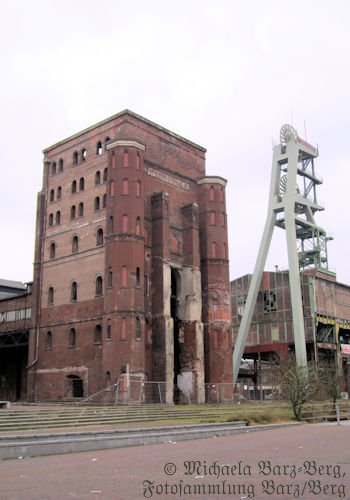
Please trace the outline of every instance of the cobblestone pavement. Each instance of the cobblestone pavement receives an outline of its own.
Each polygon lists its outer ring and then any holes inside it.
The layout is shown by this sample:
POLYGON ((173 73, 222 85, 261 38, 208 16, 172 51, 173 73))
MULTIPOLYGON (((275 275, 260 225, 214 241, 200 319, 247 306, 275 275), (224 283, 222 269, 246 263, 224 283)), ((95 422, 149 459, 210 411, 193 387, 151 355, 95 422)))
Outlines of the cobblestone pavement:
POLYGON ((0 461, 0 500, 43 500, 58 499, 135 500, 144 498, 171 499, 216 499, 225 498, 246 499, 250 498, 282 500, 296 498, 313 498, 318 500, 342 498, 350 499, 350 425, 322 424, 306 425, 302 426, 223 437, 180 442, 167 442, 163 444, 120 449, 4 461, 0 461))

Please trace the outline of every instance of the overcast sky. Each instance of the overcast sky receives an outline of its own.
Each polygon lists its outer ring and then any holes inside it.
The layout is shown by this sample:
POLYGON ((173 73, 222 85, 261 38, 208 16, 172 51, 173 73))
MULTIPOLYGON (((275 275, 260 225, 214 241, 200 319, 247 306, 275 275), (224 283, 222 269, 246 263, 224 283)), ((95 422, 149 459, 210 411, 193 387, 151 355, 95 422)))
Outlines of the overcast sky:
MULTIPOLYGON (((273 142, 278 143, 281 124, 290 123, 310 142, 320 147, 315 170, 325 181, 318 191, 318 197, 327 208, 316 219, 335 238, 329 245, 329 268, 336 272, 339 281, 350 284, 349 245, 350 143, 350 2, 346 0, 295 0, 288 2, 261 0, 146 0, 110 0, 10 1, 0 0, 0 59, 1 215, 0 278, 27 281, 32 280, 36 201, 42 178, 42 149, 109 116, 127 108, 207 148, 207 174, 225 177, 228 181, 227 194, 231 279, 253 271, 266 217, 273 142)), ((283 229, 276 229, 265 269, 288 268, 283 229)))

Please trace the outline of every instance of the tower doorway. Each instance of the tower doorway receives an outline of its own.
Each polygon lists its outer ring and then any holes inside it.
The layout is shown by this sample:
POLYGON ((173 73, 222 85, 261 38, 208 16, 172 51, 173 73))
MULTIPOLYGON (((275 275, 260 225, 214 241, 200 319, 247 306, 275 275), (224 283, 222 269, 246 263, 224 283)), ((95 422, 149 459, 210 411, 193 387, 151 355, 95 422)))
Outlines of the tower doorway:
POLYGON ((178 271, 172 268, 171 273, 171 316, 173 320, 173 345, 174 367, 173 388, 174 386, 173 395, 173 402, 178 405, 180 397, 180 392, 177 385, 177 378, 181 371, 181 363, 180 356, 181 352, 180 347, 179 338, 180 320, 178 316, 178 308, 180 285, 180 276, 178 271))

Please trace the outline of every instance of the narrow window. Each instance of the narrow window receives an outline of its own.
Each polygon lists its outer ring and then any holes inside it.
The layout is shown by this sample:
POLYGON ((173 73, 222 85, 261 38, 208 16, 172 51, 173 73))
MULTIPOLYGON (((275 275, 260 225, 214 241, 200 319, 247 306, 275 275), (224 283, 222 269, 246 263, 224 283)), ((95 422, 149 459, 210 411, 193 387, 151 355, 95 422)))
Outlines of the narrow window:
POLYGON ((78 251, 79 245, 79 241, 78 236, 75 235, 72 239, 72 253, 77 253, 78 251))
POLYGON ((46 349, 52 349, 52 332, 50 331, 49 330, 46 334, 46 338, 45 345, 46 349))
POLYGON ((216 242, 212 242, 211 245, 211 256, 212 258, 216 258, 217 254, 216 249, 216 242))
POLYGON ((102 208, 106 208, 106 194, 104 194, 102 198, 102 208))
POLYGON ((76 206, 74 205, 72 206, 71 207, 71 219, 75 219, 76 217, 76 206))
POLYGON ((116 166, 116 157, 114 152, 112 152, 111 161, 111 166, 113 170, 116 166))
POLYGON ((124 195, 128 195, 129 193, 129 183, 128 179, 124 179, 123 181, 122 188, 122 194, 124 195))
POLYGON ((140 267, 137 267, 136 270, 136 287, 140 287, 141 285, 141 276, 140 267))
POLYGON ((128 273, 127 266, 123 266, 122 269, 122 276, 121 283, 123 287, 126 287, 128 283, 128 273))
POLYGON ((103 294, 103 280, 101 276, 99 276, 96 278, 95 287, 95 295, 98 296, 103 294))
POLYGON ((50 202, 53 202, 54 200, 54 189, 51 189, 50 192, 50 202))
POLYGON ((94 333, 94 343, 97 344, 101 344, 102 342, 102 328, 100 324, 98 324, 95 326, 94 333))
POLYGON ((108 231, 110 234, 114 232, 114 221, 113 216, 109 216, 108 223, 108 231))
POLYGON ((61 215, 60 211, 57 211, 56 214, 56 223, 58 226, 61 222, 61 215))
POLYGON ((109 268, 107 278, 107 285, 108 287, 112 287, 113 285, 113 275, 112 268, 109 268))
POLYGON ((59 172, 62 172, 64 169, 64 160, 61 158, 59 161, 59 172))
POLYGON ((212 185, 209 190, 209 200, 211 201, 215 201, 215 191, 212 185))
POLYGON ((106 167, 103 172, 103 182, 106 182, 107 180, 107 173, 108 171, 106 167))
POLYGON ((77 300, 77 284, 74 280, 71 284, 71 301, 74 302, 77 300))
POLYGON ((221 186, 221 188, 219 192, 220 202, 223 202, 224 200, 224 190, 221 186))
POLYGON ((222 213, 221 216, 221 223, 224 228, 226 224, 226 220, 225 213, 222 213))
POLYGON ((83 191, 85 186, 85 182, 83 177, 81 177, 79 181, 79 190, 82 191, 83 191))
POLYGON ((136 196, 139 197, 141 196, 141 182, 139 181, 137 181, 136 186, 136 196))
POLYGON ((125 150, 123 154, 123 167, 128 167, 129 165, 129 155, 127 150, 125 150))
POLYGON ((69 347, 75 347, 76 345, 76 332, 74 328, 72 328, 69 330, 69 334, 68 343, 69 347))
POLYGON ((73 156, 73 165, 77 165, 78 163, 78 152, 76 151, 74 151, 73 156))
POLYGON ((114 196, 114 182, 112 179, 109 184, 109 192, 110 196, 114 196))
POLYGON ((96 155, 102 155, 102 142, 100 141, 98 141, 96 145, 96 155))
POLYGON ((49 226, 53 226, 53 213, 50 213, 49 216, 49 226))
POLYGON ((72 194, 76 193, 77 191, 77 184, 76 180, 73 180, 71 187, 71 190, 72 194))
POLYGON ((139 170, 140 170, 140 154, 138 151, 136 159, 136 169, 139 170))
POLYGON ((112 337, 112 334, 111 321, 109 318, 107 321, 107 338, 109 341, 112 337))
POLYGON ((125 317, 121 319, 121 340, 126 340, 127 338, 127 321, 125 317))
POLYGON ((48 290, 48 295, 47 304, 49 305, 53 305, 54 303, 54 291, 53 287, 49 287, 48 290))
POLYGON ((141 234, 141 221, 140 217, 137 217, 136 222, 136 234, 139 235, 141 234))
POLYGON ((51 175, 55 175, 56 173, 56 162, 52 162, 51 169, 51 175))
POLYGON ((110 371, 107 371, 106 374, 106 379, 107 385, 109 385, 111 378, 111 376, 110 371))
POLYGON ((62 195, 62 190, 61 186, 58 186, 57 191, 57 200, 60 200, 62 195))
POLYGON ((100 209, 100 199, 97 195, 97 197, 95 197, 94 204, 94 210, 97 211, 100 209))
POLYGON ((105 139, 105 143, 108 143, 110 141, 110 137, 108 135, 105 139))
POLYGON ((126 233, 128 230, 128 215, 126 214, 124 214, 122 218, 122 232, 126 233))
POLYGON ((223 243, 223 258, 226 259, 227 259, 227 247, 226 243, 223 243))
POLYGON ((87 157, 87 152, 85 148, 84 147, 81 151, 81 161, 85 161, 87 157))
POLYGON ((78 212, 78 214, 81 218, 84 214, 84 205, 81 201, 81 203, 79 203, 78 212))
POLYGON ((96 246, 102 246, 104 242, 103 239, 103 229, 101 228, 100 227, 97 231, 96 236, 96 246))
POLYGON ((210 211, 210 225, 215 225, 216 223, 216 214, 213 210, 211 213, 210 211))
POLYGON ((100 171, 96 171, 95 176, 95 185, 99 185, 101 182, 101 175, 100 171))
POLYGON ((139 340, 141 339, 141 321, 140 317, 136 317, 136 339, 139 340))
POLYGON ((56 245, 53 241, 50 245, 50 249, 49 253, 50 259, 54 259, 55 258, 56 250, 56 245))

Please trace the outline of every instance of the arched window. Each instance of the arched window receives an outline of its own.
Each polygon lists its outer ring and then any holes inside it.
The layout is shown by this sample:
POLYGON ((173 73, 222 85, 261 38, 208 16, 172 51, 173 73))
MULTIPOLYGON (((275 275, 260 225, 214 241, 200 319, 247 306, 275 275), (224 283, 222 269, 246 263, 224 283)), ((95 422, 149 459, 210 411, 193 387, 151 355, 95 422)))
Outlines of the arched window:
POLYGON ((102 198, 102 208, 106 208, 106 194, 104 194, 102 198))
POLYGON ((96 155, 102 155, 102 142, 100 141, 98 141, 96 145, 96 155))
POLYGON ((114 231, 114 221, 113 216, 109 216, 108 223, 108 230, 109 234, 113 233, 114 231))
POLYGON ((53 287, 49 287, 48 290, 48 295, 47 304, 49 305, 53 305, 54 303, 54 289, 53 287))
POLYGON ((71 207, 71 219, 75 219, 76 217, 76 206, 74 205, 72 206, 71 207))
POLYGON ((96 246, 102 246, 104 242, 103 239, 104 241, 103 229, 101 228, 99 228, 96 233, 96 246))
POLYGON ((141 221, 140 217, 137 217, 136 220, 136 234, 139 235, 141 234, 141 221))
POLYGON ((103 280, 101 276, 99 276, 96 278, 95 287, 95 295, 98 296, 103 294, 103 280))
POLYGON ((64 169, 64 160, 61 158, 59 161, 59 172, 62 172, 64 169))
POLYGON ((87 157, 87 152, 85 148, 84 147, 81 151, 81 161, 85 161, 87 157))
POLYGON ((76 345, 76 333, 75 328, 71 328, 69 331, 68 342, 69 347, 75 347, 76 345))
POLYGON ((100 171, 96 171, 95 176, 95 185, 99 185, 101 182, 101 175, 100 171))
MULTIPOLYGON (((110 196, 114 196, 114 182, 112 179, 109 184, 109 194, 110 196)), ((124 182, 123 185, 124 187, 124 182)))
POLYGON ((51 175, 55 175, 56 173, 56 162, 54 162, 56 161, 52 162, 51 167, 51 175))
POLYGON ((137 181, 136 186, 136 196, 139 197, 141 196, 141 182, 139 181, 137 181))
POLYGON ((141 285, 141 274, 140 267, 137 267, 136 270, 136 287, 140 287, 141 285))
POLYGON ((107 285, 108 287, 112 287, 113 285, 113 274, 111 266, 108 270, 107 279, 107 285))
POLYGON ((109 341, 112 337, 112 334, 111 321, 109 318, 107 321, 107 338, 109 341))
POLYGON ((72 239, 72 253, 77 253, 78 251, 79 245, 79 241, 78 236, 75 235, 72 239))
POLYGON ((78 214, 81 218, 84 214, 84 205, 81 201, 81 203, 79 203, 78 210, 78 214))
POLYGON ((127 338, 127 320, 124 316, 121 321, 121 337, 120 335, 121 340, 126 340, 127 338))
POLYGON ((79 156, 77 151, 74 151, 73 156, 73 165, 77 165, 78 163, 78 156, 79 156))
POLYGON ((141 338, 141 319, 138 315, 136 318, 136 327, 135 331, 136 339, 140 340, 141 338))
POLYGON ((54 189, 51 189, 50 192, 50 202, 53 202, 54 200, 54 193, 55 195, 54 189))
POLYGON ((116 157, 114 151, 112 152, 111 161, 111 166, 113 170, 116 166, 116 157))
POLYGON ((83 177, 81 177, 79 181, 79 190, 82 191, 83 191, 85 186, 85 182, 83 177))
POLYGON ((60 200, 62 195, 62 190, 61 186, 58 186, 57 191, 57 200, 60 200))
POLYGON ((51 331, 47 331, 46 334, 45 345, 46 349, 52 349, 52 333, 51 331))
POLYGON ((122 218, 122 232, 126 233, 128 230, 128 215, 126 214, 124 214, 122 218))
POLYGON ((71 284, 71 301, 75 302, 77 299, 77 284, 74 280, 71 284))
POLYGON ((108 171, 106 167, 103 172, 103 182, 106 182, 107 180, 107 173, 108 171))
POLYGON ((124 150, 123 157, 123 167, 128 167, 129 165, 129 155, 127 150, 124 150))
POLYGON ((94 343, 97 344, 101 344, 102 342, 102 328, 100 324, 98 324, 95 326, 94 333, 94 343))
POLYGON ((105 139, 105 143, 108 143, 110 141, 110 137, 108 135, 105 139))
POLYGON ((76 193, 77 191, 77 184, 76 180, 73 180, 71 187, 71 190, 72 194, 76 193))
POLYGON ((95 197, 94 202, 94 210, 96 211, 100 210, 100 199, 97 195, 97 197, 95 197))
POLYGON ((215 201, 215 191, 213 186, 211 186, 209 190, 209 200, 211 201, 215 201))
POLYGON ((213 210, 211 213, 210 211, 210 225, 216 225, 216 214, 213 210))
POLYGON ((61 222, 61 215, 60 211, 57 211, 56 214, 56 223, 58 226, 61 222))
POLYGON ((224 201, 224 190, 221 186, 219 193, 219 197, 221 203, 222 202, 224 201))
POLYGON ((124 287, 126 287, 128 283, 128 271, 127 266, 123 266, 122 269, 122 274, 121 285, 124 287))
POLYGON ((137 152, 136 163, 136 169, 139 170, 140 170, 140 154, 141 153, 137 152))
POLYGON ((53 226, 53 213, 50 213, 49 216, 49 226, 53 226))
POLYGON ((53 241, 50 245, 50 248, 49 253, 50 259, 54 259, 55 258, 56 250, 56 245, 53 241))
POLYGON ((129 183, 128 179, 123 179, 122 188, 122 194, 124 195, 128 195, 129 193, 129 183))
POLYGON ((212 258, 216 258, 217 257, 216 242, 212 242, 211 245, 211 256, 212 258))

